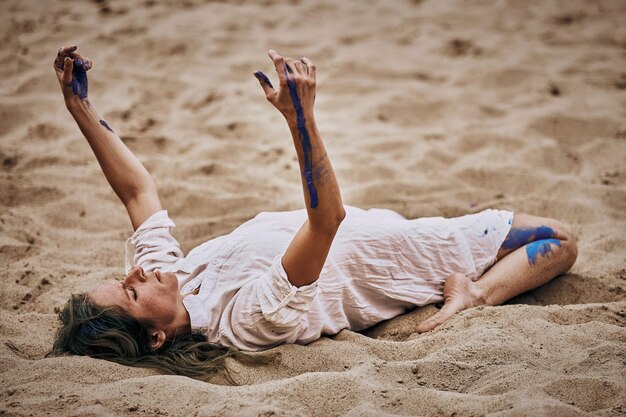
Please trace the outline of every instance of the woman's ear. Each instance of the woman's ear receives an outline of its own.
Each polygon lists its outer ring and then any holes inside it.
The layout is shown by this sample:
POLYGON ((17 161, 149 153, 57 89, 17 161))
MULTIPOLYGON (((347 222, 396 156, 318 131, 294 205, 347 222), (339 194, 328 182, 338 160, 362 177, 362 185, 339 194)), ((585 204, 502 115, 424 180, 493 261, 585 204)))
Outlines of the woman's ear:
POLYGON ((151 328, 150 331, 150 346, 153 352, 159 349, 164 344, 166 340, 166 336, 164 331, 156 328, 151 328))

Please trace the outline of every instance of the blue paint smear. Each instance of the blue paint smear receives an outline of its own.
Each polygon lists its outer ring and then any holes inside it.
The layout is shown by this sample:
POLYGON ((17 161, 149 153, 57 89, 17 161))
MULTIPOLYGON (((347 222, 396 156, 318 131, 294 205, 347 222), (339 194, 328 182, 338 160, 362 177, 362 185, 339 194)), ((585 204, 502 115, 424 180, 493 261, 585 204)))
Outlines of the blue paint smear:
POLYGON ((254 74, 256 78, 260 80, 264 83, 273 88, 273 86, 271 82, 267 76, 263 73, 260 71, 256 71, 254 74))
POLYGON ((81 335, 85 336, 85 337, 93 339, 97 337, 97 335, 103 331, 107 328, 106 324, 103 318, 97 317, 87 322, 81 323, 79 327, 81 335))
POLYGON ((88 91, 88 87, 87 72, 83 65, 82 59, 76 59, 73 66, 71 86, 73 93, 77 95, 82 99, 87 98, 88 91))
POLYGON ((529 264, 533 267, 535 265, 539 256, 546 256, 553 251, 551 245, 555 245, 560 248, 560 241, 556 239, 545 239, 543 240, 538 240, 531 243, 526 246, 526 250, 529 264))
POLYGON ((522 247, 530 242, 553 238, 555 234, 554 230, 546 226, 541 226, 534 228, 512 228, 506 238, 502 245, 503 248, 508 249, 516 249, 522 247))
POLYGON ((295 81, 291 76, 290 78, 291 71, 285 63, 285 71, 286 79, 290 94, 297 116, 297 127, 299 132, 304 155, 304 174, 310 197, 310 204, 311 208, 316 208, 318 205, 318 196, 313 182, 312 167, 312 152, 309 134, 306 128, 306 122, 300 100, 297 93, 297 89, 295 81))
POLYGON ((487 235, 488 234, 488 230, 486 228, 484 231, 484 235, 487 235))
POLYGON ((101 125, 105 127, 109 131, 114 133, 113 129, 109 126, 107 122, 103 120, 101 120, 99 121, 101 125))

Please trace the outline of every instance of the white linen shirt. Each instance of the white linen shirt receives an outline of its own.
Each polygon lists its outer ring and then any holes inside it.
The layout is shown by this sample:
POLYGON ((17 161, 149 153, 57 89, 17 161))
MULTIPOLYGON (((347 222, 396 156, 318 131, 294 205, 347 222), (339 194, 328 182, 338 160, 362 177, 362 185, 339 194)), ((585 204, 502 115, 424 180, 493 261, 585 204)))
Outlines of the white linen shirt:
POLYGON ((396 212, 383 209, 363 210, 346 205, 346 216, 337 233, 319 278, 314 283, 297 288, 290 283, 281 262, 282 256, 295 235, 307 218, 306 210, 273 213, 263 212, 226 235, 212 239, 190 251, 186 258, 171 231, 175 225, 165 210, 157 212, 145 221, 127 242, 126 271, 130 270, 133 263, 148 271, 157 269, 176 273, 184 305, 190 316, 192 331, 205 335, 208 341, 247 350, 263 350, 285 343, 307 344, 324 335, 333 335, 346 328, 359 331, 418 306, 441 301, 444 280, 453 273, 460 272, 472 277, 480 276, 495 260, 496 253, 511 226, 513 213, 499 210, 487 210, 477 214, 450 219, 439 217, 408 220, 396 212))

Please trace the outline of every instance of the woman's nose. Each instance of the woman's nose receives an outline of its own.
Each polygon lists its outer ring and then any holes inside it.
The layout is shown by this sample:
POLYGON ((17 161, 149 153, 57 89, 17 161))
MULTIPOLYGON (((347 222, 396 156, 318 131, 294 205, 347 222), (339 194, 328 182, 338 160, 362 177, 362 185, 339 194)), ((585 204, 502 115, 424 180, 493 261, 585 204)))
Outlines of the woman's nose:
POLYGON ((128 283, 137 282, 137 281, 141 282, 145 282, 146 278, 143 269, 140 267, 135 267, 130 271, 125 280, 128 283))

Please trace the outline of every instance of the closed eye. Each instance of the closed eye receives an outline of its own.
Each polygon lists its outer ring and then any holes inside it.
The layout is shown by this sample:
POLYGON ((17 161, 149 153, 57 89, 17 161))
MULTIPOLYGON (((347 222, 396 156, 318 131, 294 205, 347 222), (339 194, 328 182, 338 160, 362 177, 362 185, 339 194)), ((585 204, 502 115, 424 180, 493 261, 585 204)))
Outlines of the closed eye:
POLYGON ((121 283, 121 284, 125 291, 126 290, 131 291, 133 295, 133 299, 136 300, 137 300, 137 294, 134 288, 131 287, 126 285, 122 282, 121 283))

